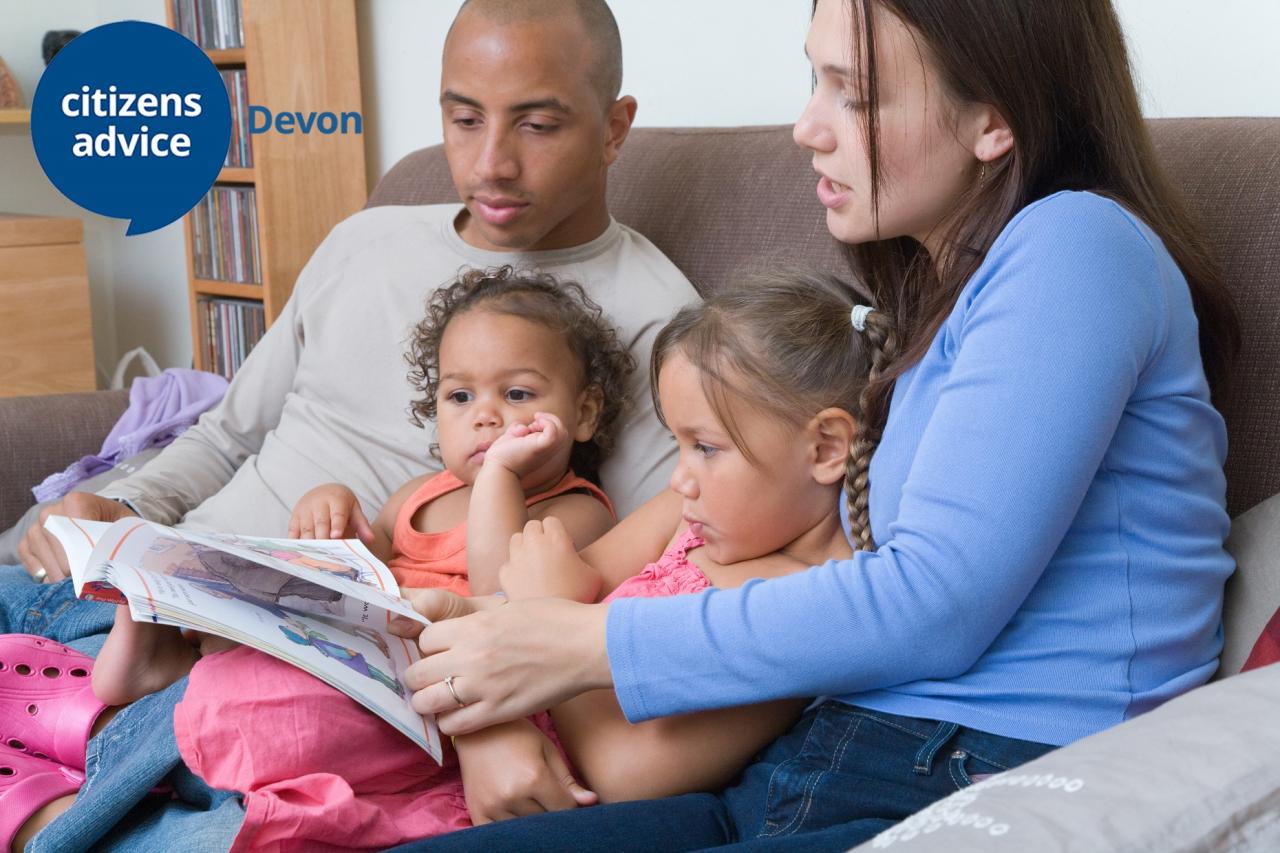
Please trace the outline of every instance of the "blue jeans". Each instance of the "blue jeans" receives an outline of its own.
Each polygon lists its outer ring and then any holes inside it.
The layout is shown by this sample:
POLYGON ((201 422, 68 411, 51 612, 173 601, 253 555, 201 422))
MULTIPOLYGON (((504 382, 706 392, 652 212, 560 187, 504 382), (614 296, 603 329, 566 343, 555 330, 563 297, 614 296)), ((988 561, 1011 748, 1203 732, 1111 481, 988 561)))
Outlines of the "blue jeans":
MULTIPOLYGON (((237 795, 210 788, 182 764, 174 737, 173 709, 185 692, 185 678, 124 708, 86 747, 86 781, 71 808, 45 828, 27 847, 27 852, 87 850, 149 850, 226 851, 243 821, 244 814, 237 795)), ((26 633, 44 636, 94 656, 114 621, 115 606, 76 600, 70 580, 44 585, 33 583, 21 566, 0 566, 0 633, 26 633)))
POLYGON ((873 711, 829 700, 806 713, 797 725, 759 754, 733 786, 718 794, 698 794, 577 809, 495 823, 402 846, 397 851, 517 850, 538 853, 568 849, 618 852, 648 850, 683 851, 730 845, 742 850, 841 851, 868 839, 929 804, 971 784, 972 775, 996 773, 1031 760, 1053 749, 1048 745, 1002 737, 942 721, 919 719, 873 711))

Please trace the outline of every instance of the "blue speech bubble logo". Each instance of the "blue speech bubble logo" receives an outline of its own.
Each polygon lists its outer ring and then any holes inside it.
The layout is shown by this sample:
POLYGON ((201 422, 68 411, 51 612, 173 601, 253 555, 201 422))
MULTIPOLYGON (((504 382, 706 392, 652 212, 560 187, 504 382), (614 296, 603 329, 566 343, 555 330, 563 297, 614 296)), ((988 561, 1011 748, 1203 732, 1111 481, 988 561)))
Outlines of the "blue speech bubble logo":
POLYGON ((72 40, 58 53, 40 78, 32 103, 31 128, 36 155, 49 180, 73 203, 101 215, 130 220, 127 235, 147 234, 182 217, 209 191, 223 165, 228 149, 231 126, 229 98, 223 80, 208 56, 184 36, 164 27, 134 20, 95 27, 72 40))

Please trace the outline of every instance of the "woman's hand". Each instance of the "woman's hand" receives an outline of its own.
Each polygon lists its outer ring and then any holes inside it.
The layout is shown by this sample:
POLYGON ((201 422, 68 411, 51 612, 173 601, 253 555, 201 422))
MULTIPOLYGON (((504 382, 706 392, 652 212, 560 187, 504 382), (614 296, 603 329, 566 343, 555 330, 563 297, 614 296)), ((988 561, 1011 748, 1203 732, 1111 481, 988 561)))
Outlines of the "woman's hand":
POLYGON ((349 488, 337 483, 331 483, 316 487, 307 492, 296 504, 289 523, 288 538, 319 539, 336 539, 357 537, 367 545, 374 541, 374 532, 363 512, 355 495, 349 488))
POLYGON ((424 629, 418 639, 424 657, 406 670, 405 683, 416 691, 411 702, 417 713, 437 713, 440 730, 447 734, 462 734, 523 717, 590 689, 612 687, 605 636, 608 605, 590 605, 549 598, 515 601, 481 612, 458 596, 423 597, 421 612, 435 623, 424 629), (451 675, 452 690, 443 681, 451 675))
MULTIPOLYGON (((446 590, 431 588, 406 588, 401 590, 402 597, 409 601, 414 610, 434 622, 455 618, 484 610, 496 608, 506 603, 506 599, 498 595, 465 597, 446 590)), ((405 638, 417 638, 425 627, 421 622, 400 616, 394 616, 389 620, 388 633, 405 638)))
POLYGON ((503 819, 596 804, 598 797, 578 784, 555 746, 546 735, 528 720, 520 719, 457 738, 454 745, 458 754, 467 806, 473 823, 477 825, 503 819))

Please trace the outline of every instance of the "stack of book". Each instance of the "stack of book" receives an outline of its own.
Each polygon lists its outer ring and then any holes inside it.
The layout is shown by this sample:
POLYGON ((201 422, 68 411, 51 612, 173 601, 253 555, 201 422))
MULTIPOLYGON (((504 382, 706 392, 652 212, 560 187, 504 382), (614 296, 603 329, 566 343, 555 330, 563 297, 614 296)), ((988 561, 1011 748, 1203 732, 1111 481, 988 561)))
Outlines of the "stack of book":
POLYGON ((194 272, 198 278, 258 284, 262 281, 255 194, 254 186, 215 185, 191 212, 191 224, 194 272))
POLYGON ((239 48, 244 46, 243 24, 239 0, 172 0, 174 28, 204 50, 239 48))
POLYGON ((247 76, 244 68, 220 71, 229 95, 232 119, 231 139, 227 157, 224 163, 225 167, 253 167, 249 128, 249 101, 247 89, 247 76))
POLYGON ((262 303, 253 301, 210 297, 200 297, 197 304, 203 362, 207 369, 231 380, 253 347, 265 333, 265 317, 262 303))

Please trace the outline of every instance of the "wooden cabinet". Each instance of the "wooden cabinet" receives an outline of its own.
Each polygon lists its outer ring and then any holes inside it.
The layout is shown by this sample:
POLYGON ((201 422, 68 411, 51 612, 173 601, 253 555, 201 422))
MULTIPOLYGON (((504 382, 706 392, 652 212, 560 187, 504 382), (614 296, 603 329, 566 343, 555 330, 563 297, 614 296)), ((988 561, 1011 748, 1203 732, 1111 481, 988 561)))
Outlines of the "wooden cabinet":
POLYGON ((78 219, 0 213, 0 397, 95 390, 94 358, 87 269, 82 241, 84 224, 78 219))
MULTIPOLYGON (((243 300, 261 304, 268 327, 283 308, 306 261, 335 224, 361 209, 367 197, 363 133, 278 133, 274 129, 251 137, 253 166, 246 168, 224 168, 215 187, 252 187, 255 200, 260 282, 222 281, 200 276, 193 261, 197 248, 191 219, 200 209, 185 218, 188 287, 191 309, 194 359, 197 369, 214 369, 205 341, 209 334, 198 307, 202 299, 217 298, 243 300)), ((361 101, 355 3, 349 0, 241 0, 245 47, 205 51, 221 70, 246 69, 249 103, 277 113, 360 113, 361 101)), ((170 24, 175 23, 170 2, 170 24)))

